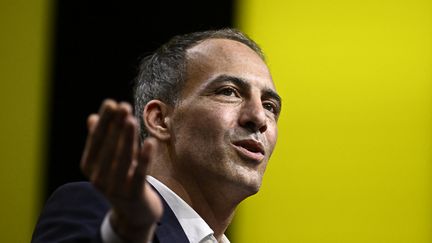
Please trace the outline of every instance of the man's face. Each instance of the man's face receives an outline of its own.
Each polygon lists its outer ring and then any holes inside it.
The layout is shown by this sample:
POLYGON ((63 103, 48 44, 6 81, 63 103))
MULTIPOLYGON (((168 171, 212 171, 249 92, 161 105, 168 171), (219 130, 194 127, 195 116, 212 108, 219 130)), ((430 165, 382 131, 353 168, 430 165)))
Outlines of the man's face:
POLYGON ((186 82, 181 94, 178 104, 174 109, 172 118, 173 122, 172 137, 173 152, 177 176, 183 179, 206 185, 214 185, 227 186, 245 191, 251 194, 256 193, 259 189, 266 166, 275 145, 277 137, 277 121, 281 107, 280 100, 277 94, 268 69, 266 65, 256 53, 244 44, 235 41, 224 39, 209 39, 188 50, 188 64, 186 82))

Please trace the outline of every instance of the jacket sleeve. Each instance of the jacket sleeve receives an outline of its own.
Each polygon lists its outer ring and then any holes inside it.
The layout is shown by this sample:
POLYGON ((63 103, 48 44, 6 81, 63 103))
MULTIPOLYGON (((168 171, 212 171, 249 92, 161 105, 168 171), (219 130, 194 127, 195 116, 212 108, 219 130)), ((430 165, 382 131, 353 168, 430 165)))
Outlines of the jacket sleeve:
POLYGON ((54 192, 47 202, 39 218, 32 236, 32 243, 81 243, 102 242, 100 234, 101 225, 106 214, 110 207, 108 202, 89 182, 76 182, 63 185, 54 192))

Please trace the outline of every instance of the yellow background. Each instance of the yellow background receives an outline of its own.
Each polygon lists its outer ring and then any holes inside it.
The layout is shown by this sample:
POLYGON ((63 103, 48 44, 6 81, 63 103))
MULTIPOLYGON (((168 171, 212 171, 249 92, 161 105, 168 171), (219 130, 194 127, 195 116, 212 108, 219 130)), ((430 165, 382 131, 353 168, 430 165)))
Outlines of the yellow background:
POLYGON ((46 121, 45 114, 48 90, 47 71, 49 34, 50 8, 47 0, 2 0, 0 4, 0 107, 1 114, 0 125, 0 225, 0 242, 11 243, 29 242, 40 207, 41 187, 41 181, 43 169, 42 160, 45 151, 44 142, 46 121))
POLYGON ((242 0, 237 4, 238 26, 259 43, 265 51, 277 87, 283 98, 283 112, 279 122, 279 143, 268 168, 263 187, 259 194, 249 199, 240 207, 234 228, 233 242, 349 243, 432 243, 432 169, 432 118, 432 2, 428 0, 375 0, 357 1, 335 0, 242 0))
MULTIPOLYGON (((358 243, 425 243, 432 242, 432 84, 432 2, 425 0, 382 1, 282 0, 240 0, 237 5, 237 25, 260 43, 266 53, 278 89, 283 97, 284 108, 280 121, 280 140, 268 169, 262 190, 258 195, 246 200, 239 210, 234 229, 233 242, 358 243)), ((6 0, 0 2, 0 110, 0 187, 1 199, 0 216, 1 242, 29 242, 39 208, 46 128, 46 113, 48 88, 47 75, 51 26, 50 0, 6 0)))

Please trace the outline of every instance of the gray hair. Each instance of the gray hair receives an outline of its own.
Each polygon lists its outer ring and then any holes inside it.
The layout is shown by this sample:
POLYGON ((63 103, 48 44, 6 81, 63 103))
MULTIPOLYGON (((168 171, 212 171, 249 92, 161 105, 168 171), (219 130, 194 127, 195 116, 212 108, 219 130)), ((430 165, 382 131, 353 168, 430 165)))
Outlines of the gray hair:
POLYGON ((266 60, 259 46, 251 39, 241 32, 235 29, 222 29, 220 30, 213 30, 175 36, 169 41, 158 49, 151 55, 146 57, 141 61, 138 74, 135 81, 134 90, 134 105, 135 115, 139 121, 140 125, 140 137, 142 141, 148 136, 142 115, 145 105, 150 101, 156 99, 170 105, 176 105, 185 81, 186 73, 187 58, 186 54, 187 50, 208 39, 227 39, 237 41, 246 45, 258 54, 262 60, 266 60))

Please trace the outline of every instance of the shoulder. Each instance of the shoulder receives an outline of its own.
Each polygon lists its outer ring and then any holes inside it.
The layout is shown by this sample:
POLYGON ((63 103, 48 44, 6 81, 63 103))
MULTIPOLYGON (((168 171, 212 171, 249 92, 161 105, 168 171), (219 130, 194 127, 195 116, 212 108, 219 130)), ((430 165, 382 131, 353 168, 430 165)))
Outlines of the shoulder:
POLYGON ((56 190, 54 192, 48 200, 48 203, 50 200, 57 199, 64 199, 75 201, 84 199, 88 197, 89 198, 99 199, 101 201, 107 202, 104 197, 92 184, 88 182, 83 181, 81 182, 74 182, 65 184, 61 186, 56 190))
POLYGON ((99 233, 100 226, 110 206, 107 200, 88 182, 76 182, 66 184, 58 188, 50 197, 47 201, 41 213, 33 235, 33 242, 58 242, 62 240, 69 239, 69 237, 76 238, 97 238, 99 233), (48 239, 55 239, 55 241, 51 241, 48 239))
POLYGON ((109 203, 101 193, 88 182, 75 182, 71 183, 68 183, 59 187, 51 196, 46 203, 43 213, 47 211, 55 211, 59 210, 58 215, 65 215, 71 217, 80 217, 84 215, 78 212, 86 212, 85 216, 89 217, 100 218, 104 216, 110 207, 109 203))

